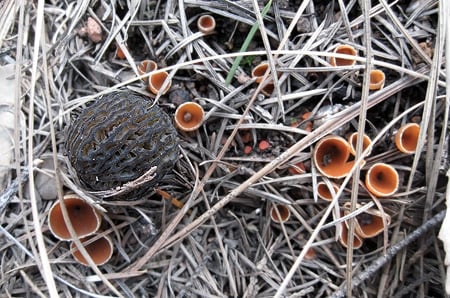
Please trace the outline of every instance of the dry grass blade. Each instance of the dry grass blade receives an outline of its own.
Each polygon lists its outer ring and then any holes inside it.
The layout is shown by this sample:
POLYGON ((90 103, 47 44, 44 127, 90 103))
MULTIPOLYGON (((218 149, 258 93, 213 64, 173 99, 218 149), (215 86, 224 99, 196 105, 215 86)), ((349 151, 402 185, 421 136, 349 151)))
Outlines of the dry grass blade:
MULTIPOLYGON (((57 290, 48 258, 48 253, 45 245, 41 228, 40 218, 38 209, 36 196, 33 190, 30 193, 31 206, 33 218, 34 229, 36 230, 36 239, 39 251, 39 258, 36 259, 38 266, 42 272, 47 285, 50 297, 58 297, 57 290)), ((34 44, 33 60, 31 82, 31 99, 29 109, 30 111, 34 111, 34 101, 36 89, 35 86, 37 79, 38 59, 41 40, 40 39, 43 32, 44 10, 44 0, 38 1, 36 25, 36 29, 37 33, 35 37, 34 44)), ((29 138, 28 147, 28 170, 30 174, 29 182, 32 189, 34 189, 33 165, 32 161, 34 160, 33 152, 34 150, 32 141, 34 132, 34 113, 32 113, 29 118, 28 127, 28 140, 29 138)))
MULTIPOLYGON (((358 133, 357 139, 355 160, 358 159, 361 155, 363 151, 363 135, 366 130, 365 130, 367 115, 367 101, 369 96, 370 72, 372 68, 372 62, 367 58, 365 65, 365 69, 362 88, 361 97, 360 115, 358 121, 358 125, 357 129, 358 133)), ((355 221, 350 219, 348 230, 348 247, 346 259, 347 269, 346 267, 347 293, 348 296, 352 296, 352 290, 353 290, 351 282, 353 274, 352 266, 353 260, 353 254, 355 226, 355 221)), ((362 14, 365 20, 363 25, 364 31, 364 36, 363 43, 365 46, 365 51, 366 57, 372 57, 371 31, 369 13, 371 4, 360 0, 360 5, 362 9, 362 14)), ((360 174, 360 167, 357 166, 353 176, 350 211, 352 212, 356 209, 358 197, 360 174)), ((348 21, 345 16, 344 20, 347 25, 348 21)), ((346 15, 345 11, 341 11, 342 15, 346 15)), ((352 36, 350 34, 348 39, 352 40, 352 36)), ((387 243, 387 238, 386 241, 385 246, 387 243)))

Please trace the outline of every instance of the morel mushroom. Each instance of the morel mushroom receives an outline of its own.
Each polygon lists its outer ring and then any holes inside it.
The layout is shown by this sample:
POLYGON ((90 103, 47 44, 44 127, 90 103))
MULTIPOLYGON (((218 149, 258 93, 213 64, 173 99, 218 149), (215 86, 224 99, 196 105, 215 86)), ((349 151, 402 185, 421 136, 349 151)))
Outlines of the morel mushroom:
POLYGON ((153 104, 146 98, 130 92, 119 91, 109 94, 97 99, 93 104, 84 109, 76 120, 69 127, 65 146, 71 165, 76 172, 80 182, 90 191, 102 191, 117 189, 149 172, 150 168, 157 167, 153 179, 142 184, 139 188, 144 191, 158 183, 173 167, 179 155, 177 132, 173 125, 170 117, 158 106, 153 104))

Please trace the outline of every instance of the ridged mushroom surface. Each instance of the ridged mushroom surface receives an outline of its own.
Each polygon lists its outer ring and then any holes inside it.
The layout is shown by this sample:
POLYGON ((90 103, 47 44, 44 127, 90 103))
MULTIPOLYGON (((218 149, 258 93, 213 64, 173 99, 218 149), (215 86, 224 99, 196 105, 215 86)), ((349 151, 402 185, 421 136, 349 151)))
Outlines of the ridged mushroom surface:
POLYGON ((79 179, 90 190, 99 191, 112 189, 134 180, 146 173, 152 166, 157 166, 156 176, 152 180, 145 184, 145 189, 158 183, 164 175, 171 171, 177 160, 179 152, 177 132, 173 125, 170 117, 159 107, 146 98, 129 92, 118 91, 96 99, 94 103, 85 108, 69 128, 65 145, 69 160, 79 179))

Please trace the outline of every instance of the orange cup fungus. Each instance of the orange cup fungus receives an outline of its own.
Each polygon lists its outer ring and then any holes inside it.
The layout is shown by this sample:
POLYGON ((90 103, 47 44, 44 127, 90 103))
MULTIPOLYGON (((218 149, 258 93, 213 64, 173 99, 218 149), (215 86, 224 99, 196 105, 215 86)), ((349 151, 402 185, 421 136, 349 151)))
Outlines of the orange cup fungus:
POLYGON ((205 33, 205 34, 210 33, 214 31, 216 26, 216 22, 214 17, 210 15, 203 15, 197 19, 197 26, 200 32, 205 33))
MULTIPOLYGON (((356 61, 355 59, 347 58, 338 58, 334 56, 330 57, 330 64, 333 66, 350 66, 354 65, 356 61)), ((353 56, 357 56, 357 52, 355 48, 353 46, 347 45, 338 45, 334 50, 333 52, 337 54, 343 54, 353 56)))
POLYGON ((385 80, 385 76, 384 72, 380 70, 375 69, 370 71, 370 78, 369 89, 372 90, 379 90, 383 88, 384 86, 385 80))
MULTIPOLYGON (((328 186, 325 182, 319 182, 317 185, 317 194, 321 199, 332 202, 333 196, 333 195, 328 186)), ((336 193, 337 193, 339 189, 340 188, 336 185, 337 184, 331 183, 335 194, 336 193)))
MULTIPOLYGON (((351 134, 348 140, 348 142, 350 146, 350 150, 351 154, 355 156, 356 154, 356 149, 358 133, 356 132, 355 132, 351 134)), ((363 134, 363 151, 367 149, 372 143, 372 140, 365 134, 363 134)), ((368 155, 370 154, 370 150, 367 154, 368 155)))
MULTIPOLYGON (((121 47, 117 44, 116 46, 116 50, 115 54, 116 58, 122 60, 126 58, 126 56, 124 52, 121 47)), ((124 46, 125 47, 127 47, 126 43, 124 46)))
MULTIPOLYGON (((94 234, 100 227, 102 219, 96 209, 84 200, 75 195, 65 195, 63 200, 68 213, 69 219, 78 237, 81 238, 94 234)), ((71 240, 72 238, 65 222, 61 207, 60 201, 57 201, 51 208, 49 213, 48 220, 49 228, 55 237, 61 240, 71 240)))
POLYGON ((269 68, 269 64, 267 62, 263 62, 259 64, 252 69, 252 73, 251 74, 253 78, 255 78, 256 83, 260 83, 266 72, 269 68))
POLYGON ((275 88, 273 81, 268 81, 270 82, 265 83, 261 90, 261 93, 266 96, 269 97, 271 96, 275 88))
MULTIPOLYGON (((107 263, 111 259, 113 251, 113 246, 112 242, 109 237, 103 236, 91 242, 89 241, 94 237, 92 236, 85 238, 80 240, 89 255, 92 259, 95 264, 99 266, 107 263)), ((81 264, 88 266, 89 264, 85 258, 77 248, 73 241, 70 246, 74 259, 81 264)))
MULTIPOLYGON (((142 75, 147 74, 153 71, 157 70, 158 66, 156 62, 152 60, 143 60, 137 67, 138 72, 142 77, 142 75)), ((143 80, 145 84, 146 83, 148 82, 148 77, 146 77, 141 80, 143 80)))
POLYGON ((258 145, 258 148, 262 151, 264 151, 270 148, 271 146, 270 142, 266 140, 261 140, 258 145))
POLYGON ((398 150, 404 153, 411 154, 415 152, 417 145, 419 137, 420 131, 420 126, 416 123, 409 123, 402 126, 397 132, 395 136, 395 143, 398 150))
POLYGON ((305 256, 304 257, 305 260, 313 260, 317 258, 316 250, 312 247, 310 247, 306 252, 305 256))
POLYGON ((285 205, 273 205, 271 209, 270 210, 270 216, 273 222, 278 223, 284 223, 289 220, 291 214, 289 208, 285 205))
POLYGON ((366 174, 365 180, 365 184, 370 193, 378 197, 385 197, 389 196, 393 194, 397 191, 399 183, 399 176, 396 170, 391 166, 387 164, 383 163, 376 163, 370 167, 366 174))
POLYGON ((329 178, 341 178, 346 176, 352 169, 354 161, 348 162, 350 154, 350 146, 348 142, 340 136, 331 135, 321 139, 316 146, 313 153, 313 160, 320 173, 329 178))
MULTIPOLYGON (((162 88, 166 80, 167 78, 168 80, 169 75, 167 72, 163 71, 157 71, 159 72, 155 72, 149 76, 148 81, 148 90, 154 94, 157 95, 162 88)), ((164 90, 162 90, 161 94, 163 95, 167 93, 171 86, 171 80, 169 80, 164 90)))
POLYGON ((371 238, 383 232, 386 227, 390 225, 390 216, 386 214, 386 225, 383 218, 378 210, 370 209, 362 213, 357 216, 357 223, 355 227, 355 231, 360 237, 365 238, 371 238))
MULTIPOLYGON (((348 248, 348 225, 347 221, 342 221, 341 224, 340 233, 338 238, 340 243, 346 248, 348 248)), ((354 233, 353 242, 353 247, 354 249, 358 249, 362 246, 363 242, 362 238, 358 235, 359 234, 354 233)), ((341 216, 345 215, 344 214, 341 210, 341 216)))
MULTIPOLYGON (((262 62, 253 68, 251 73, 253 78, 255 78, 255 82, 259 84, 260 83, 262 83, 262 80, 266 72, 269 68, 269 64, 266 62, 262 62)), ((266 81, 266 83, 262 86, 261 93, 268 97, 271 96, 275 88, 274 84, 272 80, 268 81, 266 81)))
MULTIPOLYGON (((390 226, 391 218, 388 214, 384 214, 379 210, 373 208, 369 208, 356 216, 355 229, 355 233, 362 238, 371 238, 376 236, 383 232, 386 227, 390 226), (386 221, 383 220, 383 216, 384 217, 386 221)), ((350 208, 350 203, 346 203, 343 207, 350 208)), ((357 204, 357 208, 359 208, 363 205, 357 204)))
POLYGON ((175 122, 178 128, 184 131, 193 131, 198 129, 202 125, 204 116, 204 111, 202 107, 198 104, 194 102, 187 102, 178 106, 175 113, 175 122))

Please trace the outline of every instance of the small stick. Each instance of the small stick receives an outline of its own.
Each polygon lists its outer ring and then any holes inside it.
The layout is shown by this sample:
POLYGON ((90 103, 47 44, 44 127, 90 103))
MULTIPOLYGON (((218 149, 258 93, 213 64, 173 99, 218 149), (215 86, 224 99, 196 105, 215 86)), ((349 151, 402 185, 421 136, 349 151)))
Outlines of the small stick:
POLYGON ((184 205, 184 203, 180 201, 176 198, 171 196, 170 194, 165 191, 162 190, 158 188, 155 188, 154 191, 166 200, 170 201, 172 205, 173 205, 179 209, 182 209, 184 205))

